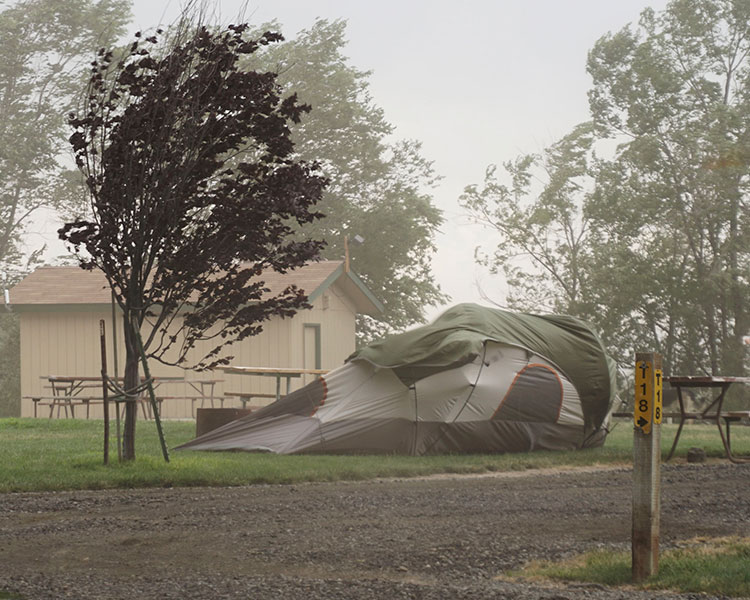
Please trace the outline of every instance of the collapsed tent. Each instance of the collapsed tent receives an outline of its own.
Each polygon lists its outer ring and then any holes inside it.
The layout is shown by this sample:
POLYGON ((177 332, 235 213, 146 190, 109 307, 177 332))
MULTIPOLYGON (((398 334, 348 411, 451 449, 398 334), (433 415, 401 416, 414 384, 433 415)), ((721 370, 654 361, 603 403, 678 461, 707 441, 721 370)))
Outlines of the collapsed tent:
POLYGON ((252 414, 203 435, 183 445, 179 449, 265 451, 279 453, 398 453, 416 455, 447 453, 486 453, 570 449, 601 445, 605 435, 602 426, 614 396, 614 367, 597 336, 582 322, 569 316, 518 314, 466 303, 451 308, 432 323, 371 345, 353 354, 342 367, 252 414))

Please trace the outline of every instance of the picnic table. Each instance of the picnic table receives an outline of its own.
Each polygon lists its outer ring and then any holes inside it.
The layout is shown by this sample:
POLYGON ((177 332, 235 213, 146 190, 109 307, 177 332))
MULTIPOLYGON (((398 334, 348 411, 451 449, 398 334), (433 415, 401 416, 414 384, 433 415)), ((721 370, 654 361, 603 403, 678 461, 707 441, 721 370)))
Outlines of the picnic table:
MULTIPOLYGON (((237 374, 267 377, 274 377, 276 380, 276 388, 275 399, 279 400, 281 396, 281 380, 285 378, 286 384, 286 394, 289 395, 291 384, 291 379, 301 377, 304 375, 325 375, 329 370, 317 369, 278 368, 260 367, 231 366, 221 368, 226 374, 237 374)), ((257 398, 258 394, 251 394, 257 398)))
MULTIPOLYGON (((53 418, 56 406, 58 418, 63 410, 67 419, 70 410, 70 417, 75 419, 75 406, 86 406, 86 419, 90 414, 90 405, 104 402, 101 393, 103 380, 101 376, 69 376, 45 375, 40 377, 50 383, 45 388, 52 390, 50 395, 37 395, 31 396, 34 406, 34 417, 37 417, 38 406, 43 405, 51 407, 49 417, 53 418), (97 394, 86 394, 87 390, 97 390, 97 394)), ((155 390, 162 385, 172 383, 184 383, 196 393, 179 396, 171 396, 157 395, 157 402, 172 399, 187 399, 191 401, 193 411, 196 402, 200 400, 202 407, 207 400, 213 408, 214 400, 218 400, 223 404, 223 397, 215 395, 215 385, 224 381, 220 379, 187 379, 182 376, 159 376, 151 378, 155 390)), ((141 406, 145 418, 151 418, 151 409, 148 396, 142 393, 135 399, 141 406)), ((123 378, 118 376, 117 383, 121 383, 123 378)), ((112 401, 123 402, 114 397, 112 401)), ((116 393, 116 390, 110 387, 111 392, 116 393)))
POLYGON ((220 396, 216 395, 216 385, 223 382, 223 379, 211 379, 184 379, 185 383, 197 393, 188 397, 191 401, 191 414, 195 418, 195 405, 199 400, 201 403, 200 408, 204 408, 207 401, 210 403, 211 408, 214 408, 214 402, 218 401, 223 409, 224 398, 220 396))
POLYGON ((83 392, 88 388, 97 388, 101 390, 102 382, 101 377, 71 377, 50 375, 41 377, 49 382, 47 388, 52 390, 52 396, 44 396, 34 397, 34 416, 37 417, 37 405, 47 399, 50 407, 50 419, 53 415, 56 406, 58 410, 58 419, 62 408, 67 419, 69 409, 71 418, 75 418, 75 404, 85 405, 87 418, 89 418, 91 402, 101 401, 101 395, 84 395, 83 392))
POLYGON ((734 384, 750 384, 750 377, 691 376, 674 376, 665 377, 665 381, 677 390, 680 412, 675 415, 680 421, 671 449, 665 461, 669 461, 672 457, 676 448, 684 425, 687 420, 705 420, 712 421, 716 424, 721 437, 727 458, 732 462, 737 464, 750 462, 750 457, 734 457, 731 448, 731 435, 730 426, 732 422, 750 419, 750 411, 723 411, 723 404, 727 390, 734 384), (683 388, 704 388, 714 390, 718 390, 718 394, 708 406, 701 412, 687 412, 682 393, 683 388))

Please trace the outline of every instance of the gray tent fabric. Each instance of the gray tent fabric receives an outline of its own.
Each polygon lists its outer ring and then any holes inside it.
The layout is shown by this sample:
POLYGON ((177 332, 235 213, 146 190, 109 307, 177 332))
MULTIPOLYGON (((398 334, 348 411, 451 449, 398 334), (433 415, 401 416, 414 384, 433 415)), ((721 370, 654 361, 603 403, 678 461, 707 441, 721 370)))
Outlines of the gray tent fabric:
POLYGON ((518 314, 464 303, 450 309, 432 323, 375 343, 353 354, 343 366, 266 407, 184 444, 179 449, 214 450, 239 450, 284 453, 398 453, 415 455, 470 452, 488 453, 582 448, 603 443, 602 425, 614 397, 614 368, 597 336, 582 321, 566 316, 518 314))
POLYGON ((480 354, 485 341, 490 340, 524 348, 547 358, 553 362, 571 379, 579 393, 583 405, 588 429, 598 429, 606 417, 615 388, 615 364, 607 355, 597 335, 580 320, 569 316, 516 313, 467 303, 450 308, 432 323, 373 344, 353 354, 348 360, 363 359, 384 367, 391 367, 407 384, 429 372, 468 362, 480 354))

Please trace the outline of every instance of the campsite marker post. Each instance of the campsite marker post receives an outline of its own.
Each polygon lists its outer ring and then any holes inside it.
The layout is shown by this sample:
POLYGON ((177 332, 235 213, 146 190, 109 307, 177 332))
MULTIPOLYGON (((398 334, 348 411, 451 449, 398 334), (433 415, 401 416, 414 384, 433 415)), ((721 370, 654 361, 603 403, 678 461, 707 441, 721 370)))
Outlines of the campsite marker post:
POLYGON ((634 439, 633 452, 634 460, 633 483, 632 550, 632 578, 635 583, 641 582, 658 572, 659 529, 660 525, 660 467, 661 461, 660 438, 660 426, 662 418, 662 360, 660 354, 648 353, 636 353, 634 424, 634 439))

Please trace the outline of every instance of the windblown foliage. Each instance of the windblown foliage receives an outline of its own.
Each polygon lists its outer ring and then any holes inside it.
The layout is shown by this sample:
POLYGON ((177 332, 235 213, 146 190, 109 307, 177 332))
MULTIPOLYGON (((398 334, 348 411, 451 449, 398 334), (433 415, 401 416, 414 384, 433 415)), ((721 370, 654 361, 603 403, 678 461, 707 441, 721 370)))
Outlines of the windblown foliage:
MULTIPOLYGON (((635 348, 647 348, 663 354, 667 372, 741 375, 745 370, 742 338, 749 330, 750 252, 750 4, 744 0, 673 0, 662 13, 644 10, 638 27, 630 26, 600 39, 589 54, 588 69, 594 81, 589 95, 592 123, 580 126, 546 153, 550 176, 540 191, 525 185, 514 198, 493 185, 467 188, 463 203, 477 217, 493 215, 491 222, 501 236, 492 264, 509 271, 513 298, 525 297, 525 308, 566 310, 593 323, 623 366, 629 365, 635 348), (585 130, 590 139, 576 149, 569 144, 585 130), (511 263, 510 258, 525 255, 526 263, 511 263)), ((526 162, 519 171, 527 184, 533 176, 526 162)))
POLYGON ((282 38, 273 32, 250 38, 247 25, 232 25, 222 30, 210 29, 186 16, 161 45, 162 32, 145 38, 139 35, 121 58, 102 48, 92 66, 86 104, 81 116, 71 115, 71 143, 90 192, 92 218, 69 223, 60 229, 60 237, 77 251, 82 268, 102 270, 124 315, 126 351, 125 383, 132 388, 137 384, 139 331, 145 331, 144 344, 148 356, 170 364, 185 362, 188 351, 204 340, 213 342, 195 367, 210 368, 232 359, 219 351, 226 345, 259 332, 263 321, 275 315, 289 316, 307 303, 302 291, 292 287, 271 297, 259 276, 267 268, 283 273, 319 256, 323 243, 290 235, 323 215, 312 210, 326 184, 316 165, 294 159, 289 123, 298 122, 309 107, 298 102, 294 94, 282 99, 275 73, 243 70, 241 59, 282 38))
MULTIPOLYGON (((310 27, 299 32, 294 39, 267 48, 251 57, 252 68, 276 70, 286 94, 298 93, 300 99, 313 107, 311 115, 291 128, 296 151, 302 159, 320 161, 322 172, 330 181, 318 206, 327 216, 305 229, 328 243, 322 254, 331 260, 344 257, 344 237, 363 236, 366 242, 359 246, 350 245, 352 266, 385 306, 385 313, 378 319, 360 315, 357 326, 359 343, 366 343, 384 335, 424 321, 426 305, 439 305, 447 299, 435 282, 431 267, 435 235, 443 220, 431 197, 431 190, 439 179, 429 161, 422 156, 419 141, 393 139, 394 129, 370 94, 369 73, 355 68, 344 54, 347 42, 345 21, 318 20, 310 27)), ((262 27, 279 27, 273 22, 262 27)))
POLYGON ((71 182, 65 174, 63 146, 68 133, 64 115, 75 105, 80 89, 80 74, 92 53, 102 44, 109 44, 121 34, 129 13, 130 2, 126 0, 19 0, 0 10, 0 271, 10 271, 17 277, 36 261, 42 249, 32 245, 24 235, 33 218, 43 209, 65 211, 82 196, 68 194, 71 182))

